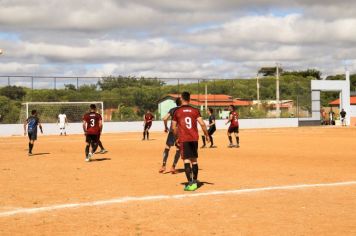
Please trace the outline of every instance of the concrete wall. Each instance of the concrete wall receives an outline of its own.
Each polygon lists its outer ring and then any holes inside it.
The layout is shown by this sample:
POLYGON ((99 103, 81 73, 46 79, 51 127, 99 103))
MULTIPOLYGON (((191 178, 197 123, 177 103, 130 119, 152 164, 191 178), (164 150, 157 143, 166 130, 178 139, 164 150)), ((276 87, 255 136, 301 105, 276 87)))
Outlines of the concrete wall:
MULTIPOLYGON (((262 128, 268 128, 291 127, 298 127, 298 118, 290 118, 284 119, 243 119, 239 120, 241 129, 262 128)), ((139 132, 143 131, 143 121, 139 122, 105 122, 103 132, 106 133, 133 132, 139 132)), ((8 125, 0 125, 0 136, 19 136, 23 135, 23 124, 10 124, 8 125)), ((57 124, 42 124, 45 135, 59 135, 59 129, 57 124)), ((82 123, 70 123, 66 129, 68 134, 82 134, 82 123)), ((163 121, 154 121, 152 126, 151 131, 164 131, 163 121)), ((225 120, 217 120, 217 129, 227 129, 228 126, 225 125, 225 120)))

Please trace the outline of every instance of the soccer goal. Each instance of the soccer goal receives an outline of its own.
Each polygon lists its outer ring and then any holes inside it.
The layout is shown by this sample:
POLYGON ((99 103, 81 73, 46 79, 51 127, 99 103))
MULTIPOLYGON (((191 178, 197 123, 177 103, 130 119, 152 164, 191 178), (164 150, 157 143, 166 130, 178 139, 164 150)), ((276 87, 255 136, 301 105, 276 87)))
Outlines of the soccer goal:
POLYGON ((97 108, 97 112, 102 115, 104 120, 104 107, 103 102, 99 101, 95 101, 93 102, 31 102, 23 103, 21 110, 20 121, 22 122, 30 116, 32 110, 36 110, 41 122, 44 123, 56 123, 58 119, 58 115, 62 113, 66 114, 67 119, 69 123, 81 122, 84 114, 90 110, 89 108, 90 104, 95 104, 97 108))

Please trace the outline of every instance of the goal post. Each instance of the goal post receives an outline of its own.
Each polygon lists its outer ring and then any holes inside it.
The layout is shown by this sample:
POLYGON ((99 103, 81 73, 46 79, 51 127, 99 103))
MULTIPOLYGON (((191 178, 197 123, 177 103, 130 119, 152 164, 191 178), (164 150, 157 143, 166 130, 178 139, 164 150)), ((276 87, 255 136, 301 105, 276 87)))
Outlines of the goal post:
POLYGON ((20 118, 21 122, 25 121, 31 114, 31 110, 36 110, 40 119, 41 123, 56 123, 58 119, 58 114, 62 113, 66 114, 68 122, 71 123, 82 122, 82 118, 84 114, 90 110, 90 104, 95 104, 97 108, 97 112, 102 115, 104 121, 104 105, 102 101, 93 101, 91 102, 30 102, 22 103, 20 118))

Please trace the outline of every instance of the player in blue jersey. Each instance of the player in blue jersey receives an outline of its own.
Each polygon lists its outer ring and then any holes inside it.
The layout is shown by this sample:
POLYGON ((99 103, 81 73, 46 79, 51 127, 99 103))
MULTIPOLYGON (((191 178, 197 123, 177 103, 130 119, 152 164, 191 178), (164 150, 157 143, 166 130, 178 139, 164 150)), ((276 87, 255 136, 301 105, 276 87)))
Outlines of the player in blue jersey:
POLYGON ((32 151, 34 144, 34 143, 37 139, 37 131, 39 126, 41 133, 43 133, 43 130, 39 119, 37 116, 37 112, 36 110, 32 110, 31 112, 31 116, 29 116, 26 120, 24 124, 24 135, 26 135, 27 133, 29 140, 29 150, 28 155, 30 156, 32 155, 32 151), (27 127, 27 131, 26 129, 27 127))

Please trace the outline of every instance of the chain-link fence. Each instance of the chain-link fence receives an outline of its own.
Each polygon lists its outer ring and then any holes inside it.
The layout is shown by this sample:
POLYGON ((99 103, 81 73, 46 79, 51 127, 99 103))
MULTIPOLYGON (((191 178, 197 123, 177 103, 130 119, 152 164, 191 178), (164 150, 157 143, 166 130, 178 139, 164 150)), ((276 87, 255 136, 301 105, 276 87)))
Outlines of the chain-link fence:
POLYGON ((279 82, 279 89, 280 99, 276 101, 276 77, 271 77, 244 79, 218 79, 196 78, 147 78, 125 77, 70 77, 0 76, 0 123, 20 123, 21 104, 25 102, 65 102, 104 101, 104 120, 109 121, 129 121, 142 120, 143 115, 148 109, 155 114, 156 119, 161 119, 174 104, 175 99, 184 91, 189 91, 192 97, 191 104, 201 110, 201 114, 206 117, 206 108, 213 108, 216 117, 223 119, 228 115, 227 106, 234 105, 237 109, 241 118, 270 118, 281 117, 285 118, 294 117, 309 117, 311 112, 311 101, 310 78, 290 75, 285 76, 281 75, 279 82))

